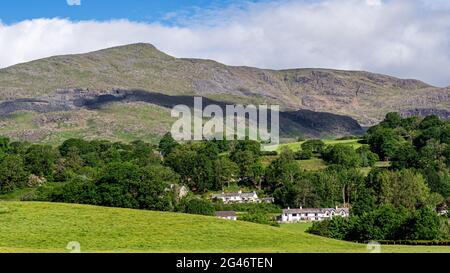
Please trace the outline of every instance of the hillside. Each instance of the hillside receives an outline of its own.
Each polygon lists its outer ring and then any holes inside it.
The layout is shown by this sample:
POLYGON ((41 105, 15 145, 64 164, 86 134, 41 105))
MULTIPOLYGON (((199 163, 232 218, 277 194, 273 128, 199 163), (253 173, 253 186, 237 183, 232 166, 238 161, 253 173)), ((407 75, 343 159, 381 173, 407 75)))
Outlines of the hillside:
MULTIPOLYGON (((197 216, 192 215, 99 207, 79 205, 21 202, 0 202, 0 252, 69 252, 66 248, 67 244, 72 241, 78 241, 81 245, 81 252, 212 252, 225 253, 248 252, 367 252, 366 246, 319 237, 304 233, 302 226, 294 225, 279 228, 243 222, 236 222, 217 219, 213 217, 197 216)), ((450 252, 450 247, 383 246, 382 252, 450 252)))
MULTIPOLYGON (((134 44, 85 54, 58 56, 17 65, 0 70, 0 117, 19 112, 23 115, 34 115, 33 120, 26 121, 4 118, 0 121, 0 133, 22 139, 52 142, 65 135, 98 136, 92 132, 94 127, 103 133, 99 137, 123 140, 118 131, 124 129, 127 136, 139 137, 147 134, 151 127, 136 125, 128 126, 115 122, 116 115, 104 114, 101 110, 85 108, 84 102, 107 96, 117 98, 115 107, 126 113, 131 106, 149 117, 156 113, 165 113, 163 120, 169 119, 167 106, 136 96, 136 92, 173 97, 190 98, 195 95, 200 95, 219 102, 280 104, 283 112, 292 113, 303 111, 298 115, 291 115, 284 131, 292 132, 305 131, 306 135, 320 136, 353 134, 361 129, 355 127, 354 119, 364 126, 374 125, 389 111, 399 111, 406 115, 417 114, 422 115, 434 113, 446 118, 450 118, 450 89, 437 88, 416 80, 397 79, 389 76, 357 71, 342 71, 322 69, 297 69, 277 71, 247 67, 231 67, 210 60, 188 59, 178 59, 165 54, 149 44, 134 44), (308 124, 308 120, 321 120, 331 118, 313 114, 317 112, 334 114, 332 123, 338 122, 334 129, 322 124, 308 124), (17 124, 20 129, 11 129, 11 123, 17 124), (66 125, 65 119, 72 128, 60 128, 66 125), (344 120, 341 116, 348 116, 354 120, 344 120), (152 110, 147 110, 150 102, 152 110)), ((152 135, 158 135, 161 131, 168 130, 166 122, 156 122, 158 128, 152 135)), ((137 118, 130 123, 140 123, 143 119, 137 118)), ((107 110, 111 105, 104 105, 107 110)))

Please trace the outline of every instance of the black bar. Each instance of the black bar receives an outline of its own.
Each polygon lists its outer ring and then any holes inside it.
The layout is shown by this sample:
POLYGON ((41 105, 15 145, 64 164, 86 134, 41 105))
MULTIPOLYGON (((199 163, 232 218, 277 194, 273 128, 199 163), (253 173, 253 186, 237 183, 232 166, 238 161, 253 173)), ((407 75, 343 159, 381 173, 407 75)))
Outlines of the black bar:
POLYGON ((243 272, 303 272, 307 269, 318 270, 313 272, 322 272, 326 270, 353 272, 362 272, 370 269, 374 270, 399 269, 403 272, 409 269, 413 270, 425 265, 430 269, 445 266, 450 257, 450 254, 0 254, 0 263, 4 269, 9 268, 16 268, 34 270, 38 268, 45 269, 45 271, 66 272, 65 269, 77 272, 86 272, 97 269, 101 272, 109 271, 140 272, 243 272), (198 261, 190 265, 189 261, 198 261))

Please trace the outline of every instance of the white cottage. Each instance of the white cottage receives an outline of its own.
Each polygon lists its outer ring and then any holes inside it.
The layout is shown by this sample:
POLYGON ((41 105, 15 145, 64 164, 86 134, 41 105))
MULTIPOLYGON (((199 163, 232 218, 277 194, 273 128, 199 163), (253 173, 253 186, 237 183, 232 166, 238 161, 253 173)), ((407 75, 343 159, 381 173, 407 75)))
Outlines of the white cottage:
POLYGON ((215 214, 217 218, 224 219, 236 221, 237 219, 237 215, 235 211, 217 211, 215 214))
POLYGON ((302 208, 297 209, 284 209, 280 218, 280 223, 294 223, 308 221, 322 221, 327 219, 331 219, 334 217, 349 217, 349 209, 347 208, 302 208))
POLYGON ((237 203, 259 203, 260 201, 256 192, 246 193, 242 193, 244 192, 240 191, 237 193, 231 193, 213 194, 212 197, 213 200, 222 200, 224 204, 237 203))

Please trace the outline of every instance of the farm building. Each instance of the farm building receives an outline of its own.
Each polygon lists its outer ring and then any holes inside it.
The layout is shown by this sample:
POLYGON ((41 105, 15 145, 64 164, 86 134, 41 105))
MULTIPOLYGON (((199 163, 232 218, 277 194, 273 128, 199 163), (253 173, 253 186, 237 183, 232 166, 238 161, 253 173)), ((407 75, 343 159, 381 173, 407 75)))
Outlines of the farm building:
POLYGON ((217 211, 215 214, 217 218, 232 220, 236 221, 237 219, 237 215, 235 211, 217 211))
POLYGON ((279 222, 284 223, 293 223, 305 221, 322 221, 327 219, 331 219, 334 217, 349 217, 349 209, 347 208, 302 208, 297 209, 284 209, 280 218, 279 217, 279 222))
POLYGON ((211 198, 213 199, 211 200, 219 200, 223 201, 224 204, 237 203, 272 203, 274 202, 274 198, 270 197, 264 198, 259 198, 256 192, 244 193, 240 191, 236 193, 229 193, 213 194, 211 198))

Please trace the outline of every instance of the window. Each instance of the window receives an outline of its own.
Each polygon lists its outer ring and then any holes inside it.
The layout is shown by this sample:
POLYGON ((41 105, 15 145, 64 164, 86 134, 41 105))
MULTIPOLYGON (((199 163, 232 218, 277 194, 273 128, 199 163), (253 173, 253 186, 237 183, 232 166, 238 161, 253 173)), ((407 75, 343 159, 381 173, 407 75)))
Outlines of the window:
POLYGON ((293 217, 297 217, 297 214, 292 214, 293 217))

